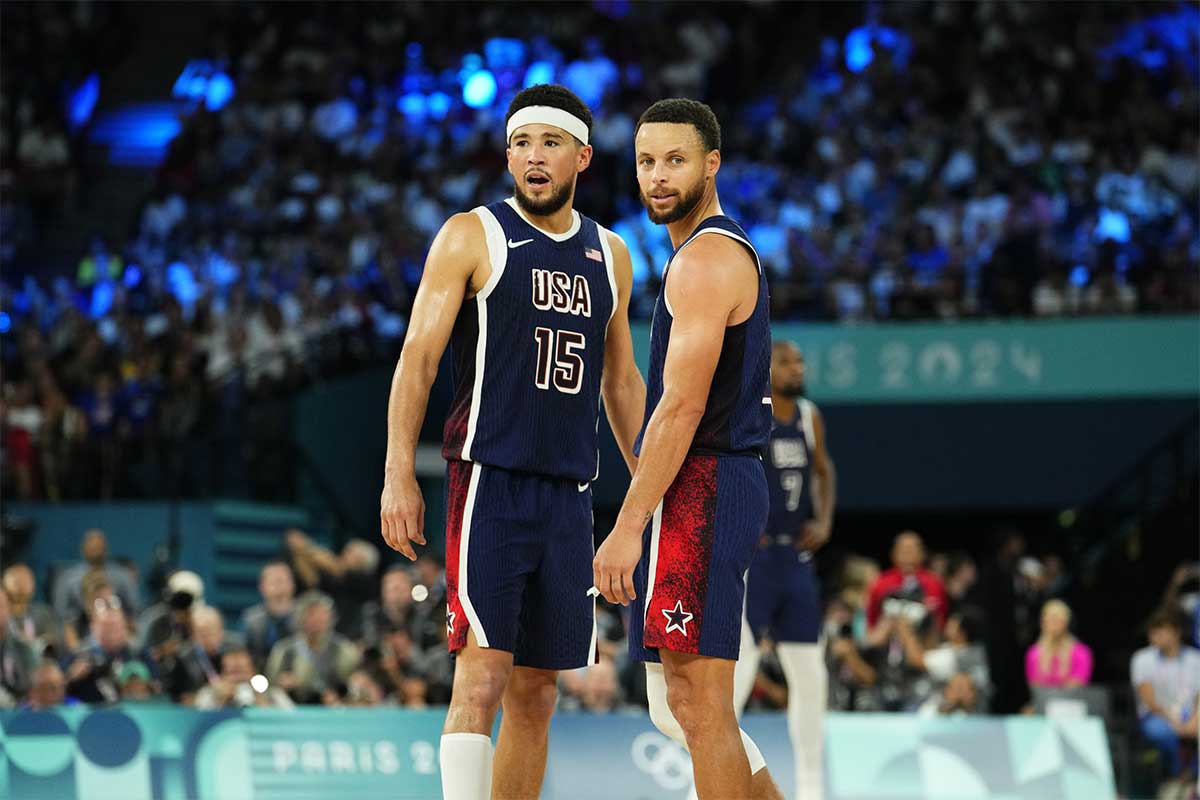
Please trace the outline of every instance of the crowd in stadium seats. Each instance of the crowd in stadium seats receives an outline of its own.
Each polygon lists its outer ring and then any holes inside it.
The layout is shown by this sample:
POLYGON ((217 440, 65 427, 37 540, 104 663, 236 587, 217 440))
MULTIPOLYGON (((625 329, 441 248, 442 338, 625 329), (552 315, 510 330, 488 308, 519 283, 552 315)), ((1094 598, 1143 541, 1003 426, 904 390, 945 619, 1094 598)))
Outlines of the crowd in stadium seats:
MULTIPOLYGON (((383 11, 369 4, 287 10, 265 4, 238 4, 215 15, 206 56, 227 67, 238 90, 219 112, 198 111, 185 120, 127 241, 95 239, 73 276, 23 278, 7 255, 0 296, 3 321, 5 478, 14 494, 36 498, 241 493, 272 500, 287 492, 276 466, 287 464, 285 395, 312 379, 395 357, 428 242, 447 215, 506 194, 499 131, 505 101, 531 74, 567 81, 596 108, 596 159, 580 183, 579 207, 620 232, 631 245, 639 289, 632 313, 647 316, 668 243, 637 206, 629 151, 636 114, 654 97, 678 93, 711 98, 724 123, 723 202, 748 228, 772 275, 775 318, 863 320, 1175 311, 1200 308, 1196 81, 1187 67, 1195 53, 1162 44, 1163 63, 1150 66, 1123 42, 1139 29, 1153 43, 1155 15, 1114 7, 935 3, 872 7, 865 26, 844 8, 807 28, 809 10, 766 7, 739 16, 714 6, 679 27, 651 6, 598 4, 596 13, 555 14, 554 37, 489 39, 480 32, 507 30, 502 10, 464 16, 445 6, 383 11), (733 43, 757 41, 768 31, 793 31, 812 51, 796 65, 733 43), (499 87, 490 107, 470 108, 456 89, 467 62, 494 75, 499 87), (665 41, 673 58, 660 68, 647 60, 665 41), (579 53, 557 46, 559 39, 586 42, 579 53), (774 75, 771 94, 756 88, 764 74, 774 75), (235 463, 222 470, 213 449, 235 463)), ((4 58, 66 35, 94 43, 77 51, 78 64, 46 65, 41 81, 5 86, 2 145, 8 154, 58 149, 59 134, 39 134, 36 120, 62 112, 62 86, 108 56, 91 54, 100 35, 60 8, 31 12, 4 58)), ((18 208, 39 206, 37 158, 3 172, 22 191, 1 193, 4 247, 15 246, 18 208)), ((1172 24, 1196 27, 1195 11, 1184 8, 1172 24)))
MULTIPOLYGON (((356 538, 335 553, 294 528, 283 533, 279 557, 262 566, 258 586, 262 601, 227 619, 207 598, 203 580, 188 569, 171 572, 153 594, 132 560, 111 555, 104 532, 92 529, 81 536, 80 563, 54 571, 42 585, 22 562, 6 566, 0 597, 0 708, 42 709, 79 703, 176 702, 207 710, 251 706, 289 709, 298 705, 423 707, 448 703, 454 664, 447 651, 445 570, 436 554, 423 554, 416 563, 382 564, 377 546, 356 538)), ((1051 711, 1030 701, 1030 690, 1086 688, 1092 681, 1093 653, 1071 633, 1071 611, 1059 597, 1066 579, 1056 558, 1025 555, 1020 535, 1009 535, 1002 546, 1014 559, 980 569, 963 553, 926 555, 920 535, 906 530, 895 539, 891 568, 883 571, 870 559, 849 555, 826 593, 825 638, 830 710, 955 715, 1051 711)), ((1184 565, 1176 572, 1159 611, 1147 622, 1148 645, 1134 655, 1129 671, 1142 739, 1159 754, 1164 777, 1183 775, 1194 758, 1200 683, 1200 653, 1187 642, 1200 631, 1200 605, 1196 605, 1200 565, 1184 565), (1195 609, 1196 630, 1184 622, 1184 597, 1195 609)), ((597 607, 599 665, 560 675, 559 708, 599 713, 646 708, 644 670, 627 653, 628 609, 601 603, 597 607)), ((788 688, 772 642, 766 642, 750 708, 786 709, 788 688)))

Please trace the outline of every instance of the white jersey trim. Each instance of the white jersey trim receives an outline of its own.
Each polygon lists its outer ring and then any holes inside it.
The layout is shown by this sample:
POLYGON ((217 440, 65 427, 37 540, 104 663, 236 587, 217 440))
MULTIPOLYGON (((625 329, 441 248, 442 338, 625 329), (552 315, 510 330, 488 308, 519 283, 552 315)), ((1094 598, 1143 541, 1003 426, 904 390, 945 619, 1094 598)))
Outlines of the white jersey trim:
POLYGON ((604 258, 608 282, 612 296, 612 306, 609 318, 610 324, 616 312, 619 300, 619 294, 615 274, 612 251, 608 237, 611 232, 597 224, 601 250, 604 258))
MULTIPOLYGON (((761 277, 764 273, 761 261, 753 245, 745 238, 724 229, 715 227, 707 227, 696 232, 673 253, 663 273, 669 273, 670 264, 681 251, 702 235, 711 233, 723 235, 742 243, 748 247, 754 258, 757 271, 761 277)), ((664 303, 668 312, 674 318, 675 314, 671 306, 666 286, 667 274, 664 274, 664 279, 662 292, 664 303)))
POLYGON ((653 514, 651 525, 651 538, 648 565, 647 587, 644 603, 644 609, 643 630, 645 630, 651 605, 656 577, 658 555, 664 502, 660 501, 653 514))
POLYGON ((803 398, 802 397, 799 401, 800 418, 802 429, 806 439, 806 446, 810 453, 815 449, 816 445, 813 418, 813 411, 814 407, 811 401, 803 398))
POLYGON ((485 231, 485 238, 491 266, 491 274, 484 286, 475 297, 478 317, 478 331, 476 348, 475 369, 470 410, 461 456, 465 460, 471 460, 471 450, 477 430, 479 413, 482 405, 482 389, 486 372, 487 332, 487 299, 501 280, 506 266, 508 249, 503 228, 492 212, 483 206, 472 210, 480 219, 485 231))
POLYGON ((471 628, 475 631, 477 643, 484 648, 489 647, 487 635, 469 597, 468 590, 469 565, 468 560, 470 535, 481 465, 473 463, 462 521, 462 529, 460 533, 458 589, 458 596, 471 628))
POLYGON ((572 208, 572 224, 566 233, 553 233, 545 230, 532 222, 514 198, 510 197, 504 201, 534 230, 556 242, 564 242, 572 238, 579 232, 582 222, 581 217, 577 211, 572 208))

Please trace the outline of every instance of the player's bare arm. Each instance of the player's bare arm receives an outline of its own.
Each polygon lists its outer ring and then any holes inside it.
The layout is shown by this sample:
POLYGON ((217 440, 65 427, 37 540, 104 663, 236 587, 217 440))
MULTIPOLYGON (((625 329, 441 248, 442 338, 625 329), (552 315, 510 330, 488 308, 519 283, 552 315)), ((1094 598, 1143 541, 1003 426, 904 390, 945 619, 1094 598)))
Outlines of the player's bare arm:
POLYGON ((602 385, 602 395, 606 414, 618 445, 631 474, 636 473, 637 459, 632 449, 643 419, 646 399, 645 382, 635 362, 628 313, 632 287, 632 267, 628 249, 620 237, 610 232, 608 236, 618 294, 618 304, 607 329, 602 385))
POLYGON ((637 470, 613 530, 598 551, 594 563, 595 586, 609 602, 627 604, 634 598, 633 573, 641 554, 642 533, 686 457, 705 410, 706 400, 722 349, 726 326, 757 303, 757 282, 744 280, 757 269, 744 248, 727 237, 710 235, 697 238, 672 261, 665 291, 674 316, 663 371, 663 395, 646 428, 637 470), (744 263, 744 269, 729 268, 744 263))
POLYGON ((430 390, 462 302, 485 284, 490 272, 483 227, 476 214, 460 213, 447 220, 431 246, 415 301, 401 356, 393 376, 388 407, 388 438, 383 492, 381 498, 381 534, 388 545, 412 560, 417 559, 412 543, 424 544, 424 503, 416 478, 414 465, 417 442, 424 418, 430 390))
POLYGON ((813 406, 813 423, 815 443, 813 450, 813 489, 816 518, 805 525, 803 534, 799 541, 799 547, 812 552, 817 550, 829 541, 836 502, 836 472, 834 464, 827 450, 823 417, 818 409, 813 406))

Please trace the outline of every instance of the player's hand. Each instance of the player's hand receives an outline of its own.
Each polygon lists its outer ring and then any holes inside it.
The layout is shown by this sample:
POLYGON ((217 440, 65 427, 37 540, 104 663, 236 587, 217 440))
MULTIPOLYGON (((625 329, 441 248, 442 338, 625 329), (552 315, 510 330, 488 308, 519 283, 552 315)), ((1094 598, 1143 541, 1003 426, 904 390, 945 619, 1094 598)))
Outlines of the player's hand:
POLYGON ((829 541, 831 534, 831 525, 813 520, 804 524, 801 536, 797 542, 797 548, 810 552, 815 552, 829 541))
POLYGON ((425 506, 419 486, 414 474, 405 475, 389 475, 385 477, 385 483, 381 498, 381 534, 388 546, 401 553, 411 561, 415 561, 417 557, 412 542, 423 545, 427 543, 423 535, 425 506))
POLYGON ((641 531, 626 531, 615 527, 598 550, 593 562, 594 585, 605 599, 612 603, 627 605, 637 597, 634 588, 633 573, 641 557, 642 541, 641 531))

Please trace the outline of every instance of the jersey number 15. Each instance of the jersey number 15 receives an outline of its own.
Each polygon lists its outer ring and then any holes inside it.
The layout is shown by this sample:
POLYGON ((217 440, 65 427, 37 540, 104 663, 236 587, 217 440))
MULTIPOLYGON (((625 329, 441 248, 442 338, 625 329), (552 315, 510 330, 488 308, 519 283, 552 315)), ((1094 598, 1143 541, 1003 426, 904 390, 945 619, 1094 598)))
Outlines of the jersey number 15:
POLYGON ((585 335, 579 332, 562 330, 558 331, 544 327, 537 327, 534 332, 538 347, 535 380, 535 384, 539 389, 548 390, 552 384, 558 391, 568 394, 578 394, 582 387, 584 367, 583 352, 586 346, 585 335))

